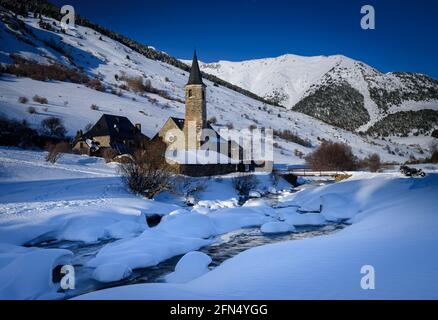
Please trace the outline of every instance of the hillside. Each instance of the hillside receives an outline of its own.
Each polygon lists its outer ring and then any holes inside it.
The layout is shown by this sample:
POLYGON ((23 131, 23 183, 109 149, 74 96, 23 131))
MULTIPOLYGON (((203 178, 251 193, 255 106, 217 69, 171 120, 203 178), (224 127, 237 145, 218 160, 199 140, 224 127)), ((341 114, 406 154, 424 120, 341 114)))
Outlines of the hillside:
MULTIPOLYGON (((329 56, 305 57, 287 54, 279 57, 238 62, 220 61, 216 63, 203 64, 201 68, 205 72, 215 75, 293 110, 302 112, 330 124, 344 128, 348 130, 365 131, 372 127, 375 123, 384 119, 389 115, 403 111, 412 111, 416 112, 423 109, 430 109, 438 112, 438 81, 422 74, 396 72, 385 74, 363 63, 341 55, 329 56)), ((416 115, 404 114, 403 123, 406 125, 388 132, 388 135, 404 134, 414 128, 409 128, 409 123, 416 115)), ((374 134, 379 133, 372 129, 368 133, 374 134)), ((431 131, 422 132, 426 136, 430 135, 431 131)), ((438 127, 438 123, 434 120, 433 127, 438 127)))
MULTIPOLYGON (((0 80, 0 114, 4 117, 27 121, 37 129, 41 121, 50 116, 56 116, 63 120, 70 136, 74 136, 77 131, 96 121, 104 113, 126 115, 132 122, 141 124, 143 133, 151 137, 158 131, 169 116, 184 117, 184 88, 189 74, 178 67, 162 61, 150 59, 145 55, 89 27, 79 26, 74 29, 63 31, 55 19, 31 13, 27 17, 16 16, 7 10, 1 10, 0 42, 3 49, 0 53, 0 61, 4 67, 0 80), (146 85, 139 92, 128 86, 126 80, 140 77, 146 85), (29 72, 34 69, 48 71, 40 66, 58 66, 55 72, 49 68, 50 73, 29 72), (37 95, 48 100, 42 104, 31 99, 37 95)), ((309 142, 303 145, 275 137, 275 161, 279 163, 303 163, 303 155, 308 153, 323 140, 334 140, 349 143, 358 157, 364 157, 373 152, 379 153, 384 160, 403 162, 411 156, 422 157, 422 148, 427 147, 427 140, 410 146, 402 144, 363 136, 332 126, 301 113, 274 106, 206 79, 207 88, 208 116, 216 128, 232 125, 236 129, 243 129, 252 126, 271 128, 279 131, 290 130, 309 142)))

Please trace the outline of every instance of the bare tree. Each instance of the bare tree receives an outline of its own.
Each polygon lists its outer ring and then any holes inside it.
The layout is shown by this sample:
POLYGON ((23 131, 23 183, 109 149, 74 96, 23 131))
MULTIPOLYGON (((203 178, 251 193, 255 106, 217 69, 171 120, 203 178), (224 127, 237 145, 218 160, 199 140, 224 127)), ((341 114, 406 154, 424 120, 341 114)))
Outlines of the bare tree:
POLYGON ((50 117, 41 121, 41 127, 43 134, 44 134, 50 137, 61 138, 65 137, 66 131, 66 130, 61 119, 56 117, 50 117))
POLYGON ((119 166, 123 180, 129 189, 133 192, 144 196, 151 199, 152 198, 159 193, 170 188, 170 180, 172 176, 168 166, 160 152, 151 146, 146 150, 137 150, 131 158, 119 166))
POLYGON ((377 172, 381 167, 381 163, 380 156, 376 153, 370 155, 366 158, 363 161, 364 166, 365 166, 372 172, 377 172))
POLYGON ((355 170, 357 165, 357 160, 352 151, 351 147, 345 144, 328 141, 323 141, 323 143, 313 152, 305 157, 306 163, 313 170, 321 171, 322 170, 355 170))
POLYGON ((68 153, 71 151, 71 147, 69 143, 65 142, 59 142, 61 143, 53 144, 49 144, 47 147, 48 154, 46 155, 45 159, 47 162, 56 163, 62 155, 64 153, 68 153))

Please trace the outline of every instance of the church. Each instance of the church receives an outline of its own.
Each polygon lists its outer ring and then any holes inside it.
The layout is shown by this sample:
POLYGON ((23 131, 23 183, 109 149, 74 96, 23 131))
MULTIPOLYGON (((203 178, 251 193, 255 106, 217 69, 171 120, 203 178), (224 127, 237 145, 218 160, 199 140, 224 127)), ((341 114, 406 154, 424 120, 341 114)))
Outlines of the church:
POLYGON ((150 144, 153 145, 155 150, 161 150, 163 153, 163 161, 167 162, 173 172, 190 176, 207 176, 225 174, 235 172, 245 172, 254 171, 255 167, 254 162, 243 161, 243 151, 240 145, 229 137, 223 137, 207 122, 207 107, 206 86, 203 81, 197 58, 196 51, 194 53, 188 82, 185 87, 185 119, 170 117, 156 135, 151 139, 150 144), (154 146, 161 145, 161 147, 154 146))

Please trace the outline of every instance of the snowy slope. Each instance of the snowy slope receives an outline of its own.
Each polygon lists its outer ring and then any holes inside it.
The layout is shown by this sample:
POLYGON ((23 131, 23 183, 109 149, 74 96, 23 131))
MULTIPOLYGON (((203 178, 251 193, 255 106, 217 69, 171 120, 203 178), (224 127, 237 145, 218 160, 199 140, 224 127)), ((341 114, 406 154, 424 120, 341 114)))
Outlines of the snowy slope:
MULTIPOLYGON (((73 30, 67 30, 66 34, 44 30, 38 24, 38 19, 27 17, 22 19, 27 29, 13 27, 12 23, 0 22, 1 38, 0 62, 11 63, 10 54, 15 54, 43 63, 62 63, 69 66, 74 65, 81 68, 91 77, 98 77, 106 87, 105 92, 97 91, 80 84, 53 81, 45 82, 3 74, 0 78, 0 115, 17 119, 25 119, 37 129, 42 119, 53 116, 62 118, 70 136, 90 123, 94 123, 104 113, 127 116, 133 123, 142 123, 142 132, 152 138, 169 116, 184 117, 184 87, 188 78, 188 73, 168 64, 150 59, 107 37, 89 28, 78 26, 73 30), (116 79, 115 75, 123 75, 138 76, 150 81, 153 87, 166 92, 167 97, 151 93, 141 95, 119 88, 124 82, 116 79), (48 104, 42 105, 31 100, 34 94, 48 98, 48 104), (68 53, 68 58, 46 43, 54 43, 68 53), (17 100, 22 96, 28 97, 29 102, 23 104, 17 100), (37 112, 32 114, 27 111, 30 106, 35 107, 37 112), (96 104, 100 110, 91 110, 91 104, 96 104), (121 92, 120 96, 110 91, 121 92)), ((349 143, 358 157, 364 157, 373 152, 379 153, 384 160, 403 162, 411 155, 421 158, 420 147, 427 147, 429 142, 421 140, 419 144, 411 146, 359 136, 355 134, 324 123, 304 114, 268 105, 221 86, 214 86, 212 82, 206 80, 207 88, 208 118, 215 117, 218 122, 214 125, 217 129, 232 123, 235 129, 244 129, 252 125, 280 130, 290 130, 311 141, 313 147, 309 148, 276 138, 275 161, 281 163, 304 163, 303 157, 296 154, 307 154, 324 139, 349 143), (389 152, 397 149, 396 154, 389 152)), ((8 12, 2 12, 11 20, 18 24, 8 12)), ((48 23, 58 22, 48 18, 43 19, 48 23)), ((315 66, 315 78, 320 72, 315 66)))
POLYGON ((294 108, 319 118, 317 113, 309 107, 308 109, 300 108, 297 104, 305 98, 313 95, 321 88, 345 83, 359 92, 363 97, 363 106, 370 117, 354 128, 360 131, 366 130, 379 120, 384 118, 386 114, 409 110, 428 109, 438 110, 438 81, 419 74, 399 73, 393 73, 383 74, 377 70, 363 63, 341 55, 308 57, 287 54, 276 58, 270 58, 238 62, 220 61, 216 63, 202 64, 201 68, 204 72, 212 74, 266 98, 271 99, 289 108, 294 108), (423 90, 432 90, 423 96, 423 90))

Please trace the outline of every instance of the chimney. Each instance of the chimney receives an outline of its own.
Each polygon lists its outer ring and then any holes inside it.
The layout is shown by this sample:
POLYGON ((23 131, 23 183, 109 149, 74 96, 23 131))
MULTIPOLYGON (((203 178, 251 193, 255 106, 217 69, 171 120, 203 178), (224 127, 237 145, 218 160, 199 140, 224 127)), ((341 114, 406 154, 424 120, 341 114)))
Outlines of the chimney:
POLYGON ((141 133, 141 125, 142 124, 138 123, 136 124, 135 125, 135 126, 138 132, 141 133))

